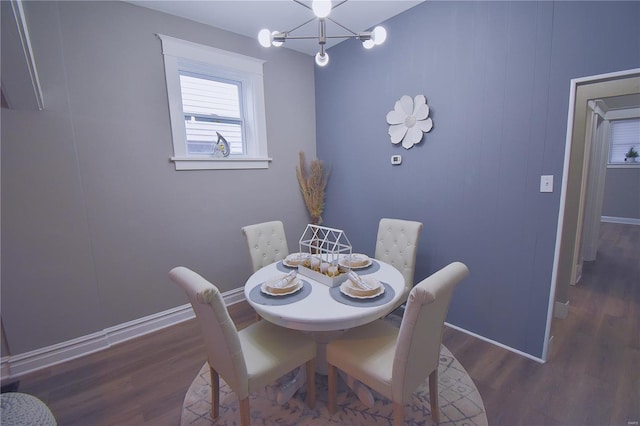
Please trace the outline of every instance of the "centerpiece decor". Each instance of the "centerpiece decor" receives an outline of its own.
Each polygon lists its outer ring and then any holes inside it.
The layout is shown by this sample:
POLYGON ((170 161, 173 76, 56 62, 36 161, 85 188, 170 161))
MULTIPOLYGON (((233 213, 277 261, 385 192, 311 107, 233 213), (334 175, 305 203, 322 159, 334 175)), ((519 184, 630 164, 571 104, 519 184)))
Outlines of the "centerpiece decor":
POLYGON ((304 152, 300 151, 299 155, 300 167, 296 167, 296 174, 303 197, 308 211, 311 218, 311 223, 319 226, 322 222, 322 214, 324 209, 325 191, 330 173, 330 169, 325 172, 323 162, 317 159, 311 161, 309 168, 307 166, 304 152))
POLYGON ((340 255, 351 255, 352 247, 343 230, 316 225, 312 224, 308 224, 299 241, 299 251, 308 255, 304 261, 298 266, 298 272, 321 283, 330 287, 338 286, 348 278, 348 271, 339 266, 339 259, 340 255))

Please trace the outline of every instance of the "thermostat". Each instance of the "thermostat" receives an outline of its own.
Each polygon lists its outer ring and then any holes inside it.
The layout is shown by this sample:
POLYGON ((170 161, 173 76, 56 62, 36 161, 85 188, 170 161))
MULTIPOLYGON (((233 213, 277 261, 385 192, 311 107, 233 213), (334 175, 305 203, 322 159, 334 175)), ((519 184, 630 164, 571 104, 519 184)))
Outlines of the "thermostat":
POLYGON ((395 155, 391 156, 391 164, 396 165, 400 165, 402 161, 402 159, 401 155, 395 155))

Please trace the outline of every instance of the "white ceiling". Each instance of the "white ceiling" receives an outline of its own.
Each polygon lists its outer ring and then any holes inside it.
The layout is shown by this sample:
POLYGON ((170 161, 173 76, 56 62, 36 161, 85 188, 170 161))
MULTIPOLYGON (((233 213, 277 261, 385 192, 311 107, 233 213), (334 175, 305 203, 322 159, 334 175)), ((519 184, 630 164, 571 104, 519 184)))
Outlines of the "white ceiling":
MULTIPOLYGON (((124 0, 129 3, 163 12, 213 26, 239 34, 255 38, 260 30, 264 28, 281 31, 289 31, 314 17, 313 12, 292 0, 198 0, 124 0)), ((424 1, 394 0, 350 0, 342 4, 334 0, 334 8, 329 17, 355 32, 365 31, 386 20, 424 1)), ((313 56, 319 49, 319 43, 315 40, 287 40, 283 46, 313 56)), ((314 20, 292 33, 293 36, 318 36, 318 23, 314 20)), ((327 19, 327 36, 350 34, 327 19)), ((346 39, 327 39, 326 49, 332 46, 346 39)), ((310 6, 311 0, 304 0, 303 3, 310 6)))

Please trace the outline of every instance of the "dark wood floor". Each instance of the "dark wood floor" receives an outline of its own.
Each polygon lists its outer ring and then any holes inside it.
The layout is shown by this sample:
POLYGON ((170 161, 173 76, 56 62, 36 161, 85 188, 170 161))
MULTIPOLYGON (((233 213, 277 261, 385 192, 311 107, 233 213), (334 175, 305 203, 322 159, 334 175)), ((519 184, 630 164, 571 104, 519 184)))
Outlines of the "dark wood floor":
MULTIPOLYGON (((554 342, 549 363, 541 364, 447 327, 443 342, 468 371, 482 395, 490 425, 637 425, 640 418, 640 226, 602 223, 601 242, 597 261, 585 264, 581 283, 570 288, 569 318, 553 321, 554 342)), ((19 391, 33 394, 47 403, 61 425, 178 425, 183 398, 190 383, 205 360, 196 321, 188 321, 153 334, 117 345, 107 350, 21 377, 19 391)), ((245 324, 253 318, 247 304, 232 311, 239 324, 245 324)))

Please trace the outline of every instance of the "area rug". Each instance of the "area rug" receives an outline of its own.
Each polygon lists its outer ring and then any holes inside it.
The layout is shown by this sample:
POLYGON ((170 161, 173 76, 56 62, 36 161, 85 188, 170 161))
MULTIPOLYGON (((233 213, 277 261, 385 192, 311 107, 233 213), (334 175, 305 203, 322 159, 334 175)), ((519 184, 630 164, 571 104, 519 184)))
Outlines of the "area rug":
MULTIPOLYGON (((310 409, 305 402, 306 395, 304 386, 287 402, 281 405, 276 402, 277 384, 269 386, 260 392, 250 395, 250 412, 252 425, 288 425, 292 426, 359 425, 365 426, 392 425, 392 402, 376 394, 373 408, 367 408, 339 379, 336 414, 330 415, 327 408, 327 377, 319 374, 316 377, 316 409, 310 409)), ((472 380, 464 369, 446 347, 442 346, 439 367, 439 383, 440 425, 488 425, 487 419, 481 397, 472 380)), ((206 362, 188 389, 183 405, 181 420, 181 426, 194 425, 200 426, 211 425, 238 425, 240 420, 238 400, 229 387, 220 378, 220 416, 215 422, 211 418, 211 394, 209 368, 206 362)), ((405 425, 431 425, 428 380, 413 395, 410 404, 405 404, 405 425)))

